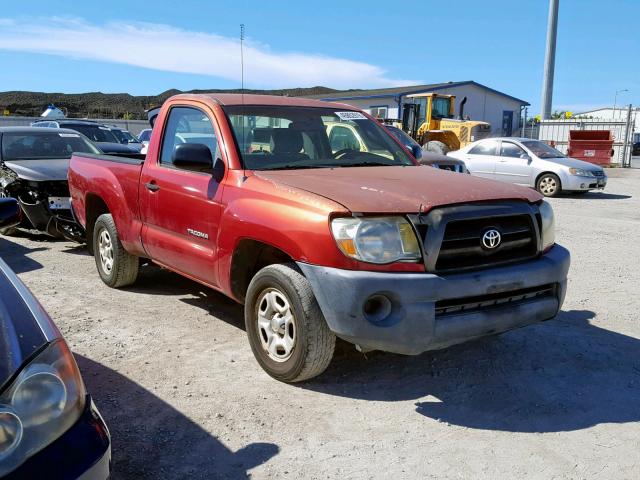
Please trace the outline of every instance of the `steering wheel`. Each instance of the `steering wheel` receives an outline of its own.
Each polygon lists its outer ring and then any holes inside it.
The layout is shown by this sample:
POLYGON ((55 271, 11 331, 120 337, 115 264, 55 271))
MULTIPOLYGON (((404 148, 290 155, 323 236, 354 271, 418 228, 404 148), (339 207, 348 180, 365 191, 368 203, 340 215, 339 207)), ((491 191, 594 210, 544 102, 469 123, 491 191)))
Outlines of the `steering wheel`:
POLYGON ((354 153, 356 152, 354 149, 350 148, 346 148, 339 150, 332 154, 333 159, 338 159, 341 157, 349 155, 350 153, 354 153))

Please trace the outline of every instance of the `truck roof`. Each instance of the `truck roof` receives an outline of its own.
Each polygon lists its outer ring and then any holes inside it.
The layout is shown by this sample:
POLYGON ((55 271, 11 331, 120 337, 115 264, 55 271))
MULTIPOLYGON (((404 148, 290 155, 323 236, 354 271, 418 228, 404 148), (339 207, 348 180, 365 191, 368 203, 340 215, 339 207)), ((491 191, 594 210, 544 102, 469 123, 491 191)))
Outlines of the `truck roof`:
POLYGON ((333 102, 328 102, 317 100, 298 97, 291 97, 271 95, 246 94, 210 93, 204 93, 202 94, 180 94, 170 98, 174 99, 195 100, 205 101, 209 100, 222 105, 232 106, 233 105, 266 105, 289 106, 332 108, 338 108, 342 110, 359 110, 351 105, 333 102))

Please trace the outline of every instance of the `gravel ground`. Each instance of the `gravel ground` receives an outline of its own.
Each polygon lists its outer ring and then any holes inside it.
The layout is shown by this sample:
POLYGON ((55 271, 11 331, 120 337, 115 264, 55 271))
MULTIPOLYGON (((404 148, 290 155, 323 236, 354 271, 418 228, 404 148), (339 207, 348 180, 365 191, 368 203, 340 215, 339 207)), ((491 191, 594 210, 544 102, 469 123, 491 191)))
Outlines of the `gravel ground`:
POLYGON ((112 432, 114 479, 201 478, 518 478, 635 479, 640 477, 640 293, 640 170, 612 170, 606 192, 552 200, 557 216, 557 240, 572 251, 573 261, 564 309, 555 320, 490 339, 416 357, 406 357, 376 352, 364 355, 343 343, 328 371, 318 379, 296 386, 278 383, 263 373, 253 358, 244 334, 241 308, 219 294, 157 267, 145 267, 137 286, 124 290, 110 290, 99 281, 93 260, 81 246, 30 235, 0 239, 0 255, 16 270, 56 321, 75 353, 86 383, 112 432))

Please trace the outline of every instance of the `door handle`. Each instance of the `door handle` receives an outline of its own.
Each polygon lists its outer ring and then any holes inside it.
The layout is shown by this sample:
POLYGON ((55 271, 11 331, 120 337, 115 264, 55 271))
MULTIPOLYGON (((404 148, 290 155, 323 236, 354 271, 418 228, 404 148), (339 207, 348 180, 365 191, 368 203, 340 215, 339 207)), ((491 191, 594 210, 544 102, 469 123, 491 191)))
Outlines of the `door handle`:
POLYGON ((154 182, 156 181, 150 181, 152 182, 145 183, 145 187, 149 190, 153 192, 157 191, 161 188, 154 182))

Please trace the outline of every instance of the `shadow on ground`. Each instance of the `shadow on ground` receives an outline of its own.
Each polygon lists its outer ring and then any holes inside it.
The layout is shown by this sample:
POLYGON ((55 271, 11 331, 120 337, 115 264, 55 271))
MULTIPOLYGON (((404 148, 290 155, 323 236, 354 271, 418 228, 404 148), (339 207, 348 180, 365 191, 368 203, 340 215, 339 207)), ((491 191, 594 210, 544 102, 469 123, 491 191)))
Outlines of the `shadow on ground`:
POLYGON ((233 452, 215 437, 155 395, 119 373, 80 355, 75 355, 87 388, 105 419, 112 436, 113 466, 112 479, 209 478, 248 479, 248 470, 267 461, 279 452, 278 446, 270 443, 253 443, 233 452))
POLYGON ((632 195, 616 194, 607 193, 603 192, 590 191, 583 194, 564 194, 555 198, 563 199, 561 198, 580 199, 608 200, 619 200, 632 198, 632 195))
MULTIPOLYGON (((391 402, 414 400, 417 413, 441 421, 470 428, 519 432, 552 432, 578 430, 602 423, 640 422, 640 340, 590 324, 596 314, 587 310, 573 310, 560 313, 554 320, 497 336, 443 350, 412 357, 375 352, 364 355, 355 351, 351 345, 339 341, 334 360, 324 375, 298 386, 325 394, 360 399, 391 402)), ((202 308, 213 316, 244 330, 242 307, 225 296, 171 272, 150 266, 144 268, 139 282, 129 290, 149 294, 175 295, 183 302, 202 308)))
POLYGON ((176 296, 182 302, 200 308, 216 318, 240 329, 244 330, 244 324, 243 307, 223 294, 188 279, 180 275, 152 264, 147 264, 141 267, 139 276, 135 284, 126 290, 143 294, 176 296))
POLYGON ((49 249, 46 245, 30 248, 11 241, 10 237, 0 236, 0 256, 9 266, 15 273, 23 273, 43 268, 43 265, 33 259, 29 258, 29 254, 36 252, 44 251, 49 249))
POLYGON ((594 315, 592 311, 573 311, 560 313, 556 320, 480 341, 414 357, 377 353, 365 357, 343 348, 326 373, 301 387, 328 394, 378 401, 422 400, 415 404, 417 413, 441 421, 470 428, 519 432, 552 432, 578 430, 602 423, 640 422, 640 340, 598 327, 588 322, 594 315))

